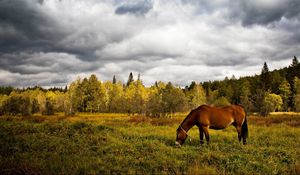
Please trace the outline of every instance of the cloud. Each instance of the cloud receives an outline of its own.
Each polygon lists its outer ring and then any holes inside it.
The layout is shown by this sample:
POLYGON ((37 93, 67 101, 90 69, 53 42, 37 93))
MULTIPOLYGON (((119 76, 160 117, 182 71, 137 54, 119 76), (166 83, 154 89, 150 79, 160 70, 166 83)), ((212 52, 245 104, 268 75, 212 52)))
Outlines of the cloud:
POLYGON ((191 80, 200 81, 220 79, 235 73, 236 77, 259 73, 263 62, 267 61, 270 65, 270 69, 287 66, 294 55, 300 56, 300 15, 299 2, 295 0, 281 1, 277 0, 273 1, 268 0, 238 1, 227 0, 221 1, 195 0, 167 0, 163 1, 155 0, 126 1, 116 0, 53 0, 49 1, 37 0, 1 0, 0 5, 0 68, 1 80, 0 85, 14 85, 18 86, 33 85, 53 86, 64 85, 73 80, 78 76, 87 76, 91 73, 95 73, 103 80, 110 80, 114 74, 121 80, 126 81, 129 72, 140 73, 144 83, 148 85, 153 84, 155 80, 171 81, 182 86, 189 84, 191 80))
POLYGON ((236 9, 241 11, 242 21, 243 25, 264 24, 269 24, 274 22, 279 21, 283 18, 291 19, 294 18, 298 18, 299 20, 300 8, 300 2, 296 0, 289 0, 285 1, 275 0, 258 0, 248 1, 244 0, 239 2, 242 3, 238 6, 242 9, 236 9))
POLYGON ((47 86, 54 85, 58 86, 62 86, 66 85, 68 81, 74 80, 75 76, 71 76, 74 74, 76 75, 82 72, 88 72, 90 73, 98 69, 97 64, 89 62, 85 62, 79 59, 74 55, 63 53, 47 52, 49 53, 38 52, 40 53, 28 53, 10 54, 2 55, 0 62, 0 69, 4 75, 2 78, 1 85, 28 86, 32 86, 36 85, 47 86))
POLYGON ((120 15, 125 14, 143 15, 147 13, 148 11, 152 9, 153 5, 151 0, 142 0, 140 1, 125 1, 120 5, 116 8, 115 13, 120 15))

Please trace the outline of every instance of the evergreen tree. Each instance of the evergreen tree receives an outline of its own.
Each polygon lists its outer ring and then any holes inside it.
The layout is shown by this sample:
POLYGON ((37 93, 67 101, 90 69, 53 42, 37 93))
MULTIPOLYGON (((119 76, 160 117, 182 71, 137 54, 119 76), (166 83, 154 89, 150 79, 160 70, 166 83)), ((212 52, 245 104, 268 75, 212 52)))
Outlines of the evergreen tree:
POLYGON ((261 88, 265 91, 269 90, 270 86, 270 76, 268 67, 266 62, 265 61, 261 72, 260 79, 261 88))
POLYGON ((272 72, 272 74, 270 74, 272 80, 271 85, 271 91, 274 93, 279 94, 279 90, 278 88, 283 81, 284 81, 284 77, 280 75, 279 71, 276 71, 272 72))
POLYGON ((130 72, 126 85, 127 87, 133 82, 134 82, 133 76, 132 72, 130 72))
POLYGON ((7 86, 9 87, 0 87, 0 94, 3 94, 8 95, 15 89, 11 86, 7 86))
POLYGON ((292 61, 291 67, 296 67, 299 63, 299 62, 296 56, 295 55, 292 61))
POLYGON ((295 55, 292 61, 292 63, 289 67, 286 72, 287 73, 286 76, 287 81, 290 83, 291 87, 291 90, 294 94, 294 77, 296 77, 300 78, 300 65, 296 56, 295 55))
POLYGON ((196 86, 196 82, 194 81, 193 80, 188 88, 188 92, 189 91, 195 87, 196 86))
POLYGON ((115 76, 114 74, 112 83, 115 84, 117 83, 117 81, 115 76))
POLYGON ((300 112, 300 79, 297 77, 295 77, 294 80, 294 91, 293 98, 293 102, 295 109, 295 111, 300 112))
POLYGON ((138 74, 138 76, 137 81, 141 81, 140 74, 138 74))
POLYGON ((265 102, 265 98, 267 94, 267 92, 261 89, 257 89, 255 93, 252 97, 254 106, 252 107, 254 107, 254 111, 260 112, 259 113, 260 115, 265 117, 269 115, 269 111, 267 109, 265 102))
POLYGON ((64 89, 64 92, 67 92, 68 89, 67 84, 64 89))
POLYGON ((232 75, 231 80, 236 80, 236 79, 235 75, 232 75))

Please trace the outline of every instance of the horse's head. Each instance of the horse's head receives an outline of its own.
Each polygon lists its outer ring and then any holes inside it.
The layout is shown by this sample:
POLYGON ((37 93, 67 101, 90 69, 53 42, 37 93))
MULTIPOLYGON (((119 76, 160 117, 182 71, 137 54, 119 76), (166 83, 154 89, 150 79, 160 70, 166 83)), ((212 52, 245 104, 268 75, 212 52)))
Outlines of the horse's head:
POLYGON ((182 125, 180 125, 177 130, 176 135, 176 139, 175 144, 177 147, 181 147, 181 146, 185 141, 188 136, 187 132, 180 126, 182 125))

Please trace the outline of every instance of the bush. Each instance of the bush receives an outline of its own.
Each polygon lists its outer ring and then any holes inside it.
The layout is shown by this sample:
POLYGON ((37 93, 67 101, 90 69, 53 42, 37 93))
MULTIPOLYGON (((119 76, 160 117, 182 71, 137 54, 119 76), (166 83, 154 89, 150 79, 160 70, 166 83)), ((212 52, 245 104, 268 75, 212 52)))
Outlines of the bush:
POLYGON ((3 102, 3 113, 9 115, 15 115, 20 114, 24 116, 31 116, 32 114, 32 104, 30 98, 27 94, 16 94, 18 93, 11 95, 3 102))
POLYGON ((273 112, 280 110, 281 110, 283 104, 283 100, 282 100, 281 96, 273 93, 269 94, 266 95, 264 100, 265 102, 266 107, 268 111, 273 112))

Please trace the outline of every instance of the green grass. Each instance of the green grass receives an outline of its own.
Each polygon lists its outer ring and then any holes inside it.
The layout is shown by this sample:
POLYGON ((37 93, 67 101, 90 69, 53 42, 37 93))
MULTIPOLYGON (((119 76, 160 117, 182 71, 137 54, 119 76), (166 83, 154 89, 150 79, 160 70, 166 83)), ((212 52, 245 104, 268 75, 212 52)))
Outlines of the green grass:
POLYGON ((30 118, 14 117, 0 117, 0 174, 300 174, 300 130, 299 125, 289 125, 295 121, 299 121, 300 116, 287 117, 278 115, 268 118, 259 118, 251 116, 249 120, 249 134, 248 145, 244 146, 237 141, 237 136, 234 126, 220 131, 210 130, 211 138, 211 145, 199 145, 198 129, 194 127, 189 132, 192 140, 185 143, 182 148, 174 148, 175 132, 184 115, 163 119, 152 119, 138 116, 130 117, 125 115, 111 114, 80 114, 75 117, 52 116, 48 117, 42 116, 35 116, 30 118))

